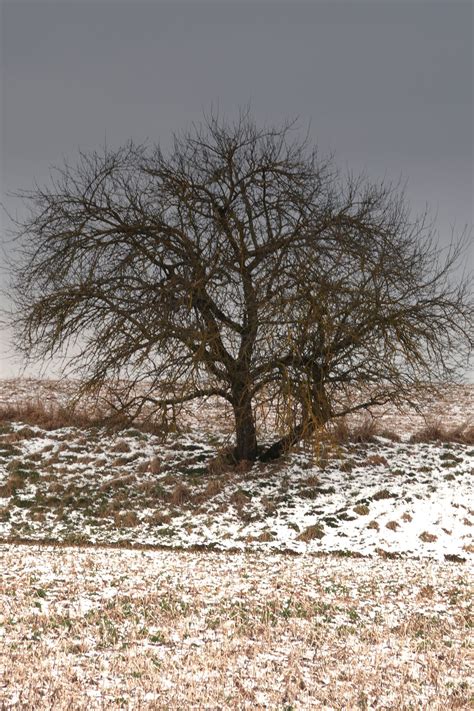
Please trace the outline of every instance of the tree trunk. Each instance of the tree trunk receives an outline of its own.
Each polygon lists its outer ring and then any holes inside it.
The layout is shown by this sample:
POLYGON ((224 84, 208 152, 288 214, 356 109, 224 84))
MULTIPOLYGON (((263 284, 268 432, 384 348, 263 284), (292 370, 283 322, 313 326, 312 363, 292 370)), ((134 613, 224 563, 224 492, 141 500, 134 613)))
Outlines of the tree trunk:
POLYGON ((313 382, 312 389, 312 414, 319 427, 322 426, 330 420, 332 416, 332 408, 328 397, 323 382, 319 381, 320 382, 313 382))
POLYGON ((290 449, 290 447, 297 443, 301 438, 305 428, 303 424, 299 424, 293 428, 290 432, 267 448, 260 456, 260 460, 263 462, 271 461, 277 459, 290 449))
POLYGON ((240 392, 235 396, 233 405, 236 430, 236 446, 234 450, 234 456, 236 461, 246 460, 253 461, 257 458, 257 442, 255 422, 252 407, 251 399, 245 392, 240 392))

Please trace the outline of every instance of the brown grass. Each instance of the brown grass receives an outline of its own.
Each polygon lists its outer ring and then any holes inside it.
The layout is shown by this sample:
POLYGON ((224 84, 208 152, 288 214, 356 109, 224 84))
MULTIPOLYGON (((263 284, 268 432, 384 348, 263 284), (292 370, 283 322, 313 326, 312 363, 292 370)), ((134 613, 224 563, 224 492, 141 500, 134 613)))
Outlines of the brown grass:
POLYGON ((202 500, 212 499, 223 491, 225 487, 225 483, 220 479, 216 478, 212 478, 208 480, 208 481, 204 490, 202 494, 202 500))
POLYGON ((172 515, 162 512, 156 511, 146 519, 147 523, 153 526, 157 526, 169 524, 172 519, 172 515))
POLYGON ((427 543, 431 542, 435 542, 437 540, 437 536, 428 532, 422 532, 419 536, 420 540, 427 543))
POLYGON ((122 439, 116 442, 110 449, 111 452, 118 453, 125 453, 130 452, 130 446, 128 442, 122 439))
POLYGON ((228 446, 218 449, 216 456, 209 461, 207 467, 209 474, 214 477, 222 476, 233 470, 233 447, 228 446))
POLYGON ((451 427, 444 425, 440 420, 430 422, 411 436, 410 441, 414 443, 420 443, 436 441, 447 443, 451 442, 470 445, 474 444, 474 427, 471 423, 467 422, 451 427))
POLYGON ((156 475, 160 473, 162 467, 160 459, 157 457, 155 457, 150 460, 149 465, 149 470, 151 474, 156 475))
POLYGON ((327 429, 330 439, 338 444, 345 444, 349 442, 360 443, 372 443, 377 436, 396 442, 400 442, 400 435, 392 430, 388 429, 383 423, 378 421, 374 418, 366 417, 361 421, 351 422, 347 418, 343 417, 335 420, 329 424, 327 429))
POLYGON ((270 542, 275 539, 274 535, 272 535, 270 531, 263 531, 256 539, 260 542, 270 542))
MULTIPOLYGON (((423 417, 427 423, 413 435, 413 441, 440 441, 474 444, 474 428, 472 421, 460 423, 458 412, 452 409, 460 403, 466 413, 472 409, 474 386, 458 387, 452 386, 445 400, 440 396, 424 403, 419 413, 409 409, 402 413, 393 407, 375 408, 370 417, 362 414, 336 419, 328 425, 326 431, 320 433, 323 440, 328 438, 335 444, 372 442, 377 435, 396 441, 400 441, 400 435, 408 429, 412 430, 410 423, 423 417)), ((117 432, 130 427, 131 421, 111 410, 105 399, 91 397, 77 398, 79 383, 71 381, 19 381, 3 381, 4 389, 0 391, 4 401, 0 403, 0 422, 20 421, 52 430, 68 426, 75 427, 87 427, 104 425, 117 432)), ((229 427, 225 406, 218 401, 212 400, 201 405, 200 413, 204 407, 209 425, 221 431, 229 427)), ((162 421, 144 418, 133 423, 133 427, 140 431, 166 436, 162 421)), ((180 428, 188 426, 191 422, 196 424, 196 411, 191 408, 190 412, 184 411, 178 424, 180 428)), ((210 472, 217 474, 229 464, 225 456, 210 465, 210 472)))
POLYGON ((111 492, 115 490, 129 486, 135 482, 135 475, 131 474, 118 474, 118 475, 106 481, 99 486, 99 491, 104 492, 111 492))
POLYGON ((191 499, 191 491, 181 482, 177 482, 171 494, 170 503, 174 506, 180 506, 191 499))
POLYGON ((230 497, 230 503, 235 506, 237 510, 241 510, 244 507, 250 502, 251 498, 247 493, 240 489, 236 490, 230 497))
POLYGON ((311 475, 306 478, 301 480, 301 485, 304 486, 308 486, 312 487, 319 486, 321 482, 320 481, 319 477, 316 475, 311 475))
MULTIPOLYGON (((85 428, 104 426, 118 432, 130 428, 132 422, 126 417, 109 410, 97 407, 89 408, 73 401, 64 405, 58 402, 44 402, 37 398, 0 403, 0 423, 21 422, 48 430, 54 430, 66 427, 85 428)), ((159 435, 163 435, 162 423, 151 420, 146 421, 133 421, 133 428, 139 431, 159 435)))
POLYGON ((360 443, 372 441, 377 432, 376 422, 371 418, 365 418, 362 422, 355 424, 349 424, 347 418, 340 418, 329 424, 329 431, 331 436, 337 443, 342 444, 349 442, 356 442, 360 443))
POLYGON ((19 490, 25 487, 27 482, 24 478, 19 475, 15 473, 10 473, 4 484, 0 486, 0 497, 9 497, 15 494, 19 490))
POLYGON ((369 514, 370 510, 368 506, 364 504, 355 505, 353 511, 359 515, 364 516, 369 514))
POLYGON ((72 407, 64 406, 59 404, 43 403, 41 400, 34 399, 10 403, 0 405, 0 421, 20 421, 32 425, 39 426, 47 430, 52 430, 70 426, 79 427, 87 427, 102 421, 105 414, 97 412, 91 413, 82 412, 72 407))
POLYGON ((129 512, 120 512, 115 514, 114 519, 115 525, 120 528, 132 528, 137 526, 141 522, 136 512, 131 511, 129 512))
POLYGON ((381 500, 388 499, 392 498, 392 496, 388 490, 386 489, 382 489, 375 493, 372 497, 372 499, 376 501, 381 500))
POLYGON ((306 528, 297 538, 300 540, 305 542, 316 539, 321 539, 325 536, 324 530, 320 524, 316 524, 306 528))

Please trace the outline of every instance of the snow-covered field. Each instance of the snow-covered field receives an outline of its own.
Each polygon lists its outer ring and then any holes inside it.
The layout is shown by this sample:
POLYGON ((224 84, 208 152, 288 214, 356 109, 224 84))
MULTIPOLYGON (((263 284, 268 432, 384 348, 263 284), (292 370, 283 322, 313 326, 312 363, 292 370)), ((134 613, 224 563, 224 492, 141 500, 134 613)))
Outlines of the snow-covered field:
POLYGON ((226 440, 194 431, 169 436, 164 443, 156 436, 131 429, 114 433, 98 428, 91 430, 64 428, 48 432, 38 427, 4 423, 0 440, 0 539, 5 540, 29 539, 48 541, 206 547, 269 551, 320 552, 336 551, 366 555, 383 554, 463 560, 474 558, 472 480, 474 456, 473 445, 394 442, 380 437, 369 443, 336 444, 328 442, 294 452, 275 464, 256 464, 252 467, 231 467, 212 459, 226 440))
POLYGON ((250 711, 382 709, 435 711, 470 708, 473 683, 469 634, 472 621, 468 570, 465 565, 427 561, 367 559, 220 552, 102 550, 2 545, 0 551, 4 571, 0 583, 3 631, 0 706, 6 709, 98 710, 103 709, 245 709, 250 711))
MULTIPOLYGON (((414 413, 378 412, 378 431, 400 436, 400 441, 379 434, 359 443, 328 438, 300 447, 277 463, 231 466, 218 454, 229 445, 229 421, 213 402, 189 411, 180 431, 163 438, 132 428, 113 431, 104 427, 62 427, 55 429, 4 419, 0 424, 0 644, 5 651, 1 659, 0 707, 16 709, 352 709, 469 708, 474 696, 469 672, 474 505, 472 494, 474 445, 451 442, 414 442, 410 437, 430 421, 450 427, 468 423, 474 409, 474 387, 467 386, 429 405, 430 418, 414 413)), ((54 407, 65 394, 52 384, 4 380, 0 385, 0 406, 28 400, 54 407)))

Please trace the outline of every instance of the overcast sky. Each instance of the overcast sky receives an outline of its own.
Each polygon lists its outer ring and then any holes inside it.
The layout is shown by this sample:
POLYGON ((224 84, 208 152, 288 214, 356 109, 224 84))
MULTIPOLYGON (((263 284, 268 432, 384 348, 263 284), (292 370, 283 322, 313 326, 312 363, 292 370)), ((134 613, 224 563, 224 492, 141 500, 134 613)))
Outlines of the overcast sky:
MULTIPOLYGON (((2 0, 1 11, 1 198, 10 210, 16 207, 8 192, 48 180, 49 167, 68 157, 73 161, 78 149, 94 149, 106 142, 114 148, 130 138, 166 144, 173 130, 181 130, 201 117, 202 111, 218 105, 221 114, 231 116, 250 100, 256 121, 276 123, 297 115, 304 129, 310 121, 310 135, 323 154, 333 151, 340 168, 366 172, 370 177, 407 180, 407 193, 415 210, 423 210, 427 203, 436 215, 442 241, 449 240, 453 225, 458 232, 466 225, 473 225, 473 2, 457 0, 417 0, 245 1, 233 0, 208 1, 74 0, 2 0)), ((8 332, 0 329, 0 376, 16 374, 18 366, 6 356, 8 332)), ((9 224, 2 218, 2 240, 9 224)), ((474 247, 468 258, 474 263, 474 247)))

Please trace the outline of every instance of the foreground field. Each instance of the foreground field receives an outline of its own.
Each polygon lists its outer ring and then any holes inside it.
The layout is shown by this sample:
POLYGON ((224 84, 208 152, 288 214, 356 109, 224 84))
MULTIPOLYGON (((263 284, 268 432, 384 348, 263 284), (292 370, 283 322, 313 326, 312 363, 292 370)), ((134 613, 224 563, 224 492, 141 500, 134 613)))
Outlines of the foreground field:
POLYGON ((472 667, 470 661, 471 592, 466 566, 450 563, 391 560, 203 552, 114 550, 2 545, 0 595, 4 655, 0 685, 0 702, 5 709, 213 709, 394 709, 467 709, 472 701, 472 667))

